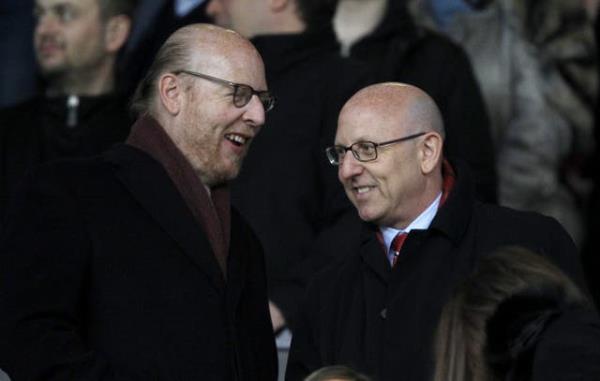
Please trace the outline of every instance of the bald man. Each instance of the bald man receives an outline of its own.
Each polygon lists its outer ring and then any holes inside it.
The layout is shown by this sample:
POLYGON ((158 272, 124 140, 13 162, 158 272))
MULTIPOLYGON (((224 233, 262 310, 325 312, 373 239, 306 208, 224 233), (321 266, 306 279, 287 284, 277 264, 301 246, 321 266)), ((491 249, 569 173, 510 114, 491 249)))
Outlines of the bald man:
POLYGON ((501 245, 520 245, 547 256, 581 284, 581 271, 573 242, 558 223, 550 218, 476 202, 468 169, 459 163, 451 164, 443 158, 444 128, 438 107, 426 93, 413 86, 397 83, 384 83, 368 87, 355 94, 345 105, 340 113, 334 145, 326 150, 331 163, 338 167, 338 177, 360 218, 346 223, 342 229, 332 230, 326 241, 330 244, 322 254, 338 253, 334 264, 316 275, 307 291, 292 344, 286 380, 301 380, 314 369, 333 364, 343 364, 365 373, 380 381, 403 380, 427 380, 431 377, 433 353, 431 345, 441 310, 454 286, 471 271, 478 258, 501 245))
POLYGON ((162 46, 146 78, 140 84, 132 105, 140 115, 126 143, 96 158, 51 164, 39 169, 28 181, 10 217, 1 250, 0 271, 0 364, 13 380, 275 380, 277 370, 275 348, 269 315, 264 265, 260 244, 235 210, 230 209, 227 185, 237 174, 252 141, 265 121, 265 113, 273 107, 273 98, 267 89, 262 59, 252 45, 234 31, 198 24, 179 29, 162 46))

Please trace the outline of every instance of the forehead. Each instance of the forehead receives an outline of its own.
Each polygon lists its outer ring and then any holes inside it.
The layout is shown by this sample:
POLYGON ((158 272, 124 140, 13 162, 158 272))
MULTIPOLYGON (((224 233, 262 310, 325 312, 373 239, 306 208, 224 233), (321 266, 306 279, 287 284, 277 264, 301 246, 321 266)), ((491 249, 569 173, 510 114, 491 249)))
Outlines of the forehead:
POLYGON ((196 68, 211 75, 218 76, 232 82, 247 84, 257 89, 262 89, 266 88, 266 83, 264 69, 264 65, 261 58, 256 51, 245 45, 235 46, 224 44, 215 49, 210 49, 202 51, 195 55, 194 64, 196 68))
POLYGON ((396 138, 406 130, 406 120, 398 110, 392 111, 373 104, 349 106, 343 109, 338 121, 338 127, 336 135, 336 143, 349 144, 361 140, 367 140, 377 142, 396 138))

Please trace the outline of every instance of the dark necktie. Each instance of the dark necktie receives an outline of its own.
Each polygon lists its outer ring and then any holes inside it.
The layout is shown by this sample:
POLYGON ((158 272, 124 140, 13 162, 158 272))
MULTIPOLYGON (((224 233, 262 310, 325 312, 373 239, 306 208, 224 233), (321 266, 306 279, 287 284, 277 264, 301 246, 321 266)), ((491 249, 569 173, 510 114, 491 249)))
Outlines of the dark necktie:
POLYGON ((392 261, 391 264, 393 268, 396 263, 399 255, 399 254, 404 243, 408 235, 407 233, 398 233, 394 238, 390 246, 390 249, 393 255, 392 261))

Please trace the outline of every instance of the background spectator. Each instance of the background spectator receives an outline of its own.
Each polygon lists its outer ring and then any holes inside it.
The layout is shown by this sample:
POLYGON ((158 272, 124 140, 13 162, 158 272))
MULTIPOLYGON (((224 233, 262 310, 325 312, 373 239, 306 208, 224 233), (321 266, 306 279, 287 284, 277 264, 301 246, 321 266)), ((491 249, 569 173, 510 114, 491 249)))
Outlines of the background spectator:
POLYGON ((28 170, 40 163, 59 158, 88 156, 100 153, 115 143, 123 141, 129 132, 130 120, 127 109, 127 100, 115 92, 115 65, 118 52, 125 43, 129 34, 132 14, 135 4, 132 0, 65 0, 58 3, 50 0, 36 0, 35 10, 36 24, 34 35, 36 59, 44 80, 44 93, 35 98, 0 111, 0 218, 4 217, 6 204, 15 194, 20 181, 28 170))
POLYGON ((495 202, 497 198, 496 166, 488 116, 479 88, 467 56, 462 49, 447 38, 431 32, 416 24, 408 11, 404 0, 340 0, 334 20, 335 31, 343 46, 343 50, 352 57, 369 65, 375 74, 377 82, 393 81, 411 84, 423 89, 436 101, 441 111, 446 129, 445 155, 465 160, 473 171, 478 197, 485 201, 495 202))
POLYGON ((588 302, 573 282, 556 267, 540 256, 519 247, 509 247, 496 250, 494 254, 480 260, 475 273, 456 289, 441 316, 437 336, 437 353, 435 381, 507 380, 599 380, 600 373, 600 321, 588 302))

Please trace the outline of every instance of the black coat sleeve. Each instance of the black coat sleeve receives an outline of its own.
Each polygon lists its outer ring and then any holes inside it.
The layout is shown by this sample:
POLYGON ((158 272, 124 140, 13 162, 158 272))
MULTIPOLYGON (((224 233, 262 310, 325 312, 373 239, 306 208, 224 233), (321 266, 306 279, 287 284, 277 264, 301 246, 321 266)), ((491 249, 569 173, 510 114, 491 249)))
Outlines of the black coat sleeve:
POLYGON ((315 279, 315 282, 311 282, 300 304, 288 359, 285 378, 286 381, 301 381, 313 371, 325 365, 322 361, 319 345, 320 338, 316 319, 319 311, 319 288, 315 279))
POLYGON ((76 199, 48 174, 44 173, 27 180, 9 215, 8 223, 2 237, 0 261, 0 359, 0 368, 6 371, 13 380, 130 380, 122 375, 117 375, 108 363, 98 354, 86 347, 84 336, 85 332, 83 325, 90 244, 86 235, 83 220, 79 213, 76 199))

